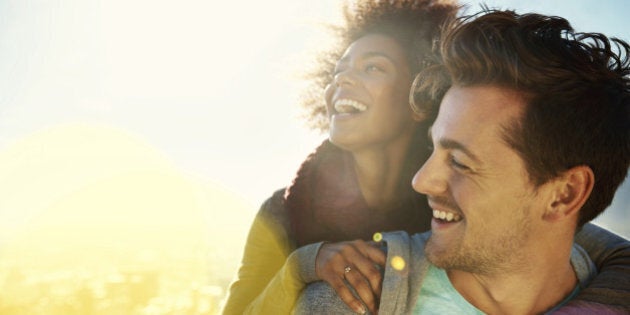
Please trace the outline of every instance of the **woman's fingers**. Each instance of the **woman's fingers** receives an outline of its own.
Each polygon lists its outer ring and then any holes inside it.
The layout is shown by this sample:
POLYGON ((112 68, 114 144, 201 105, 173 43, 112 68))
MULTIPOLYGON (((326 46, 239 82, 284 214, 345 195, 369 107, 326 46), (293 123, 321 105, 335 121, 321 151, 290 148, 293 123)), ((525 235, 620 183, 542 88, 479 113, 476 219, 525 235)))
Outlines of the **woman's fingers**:
POLYGON ((380 248, 382 248, 381 243, 374 242, 370 241, 365 243, 370 246, 366 247, 366 251, 365 254, 375 263, 381 266, 383 268, 386 263, 386 256, 385 252, 380 248))
POLYGON ((330 286, 334 289, 342 301, 357 313, 362 314, 367 310, 361 301, 352 292, 350 288, 346 283, 347 279, 346 276, 352 273, 352 268, 348 266, 342 256, 335 256, 335 258, 331 259, 322 272, 320 276, 324 281, 328 282, 330 286))
POLYGON ((317 256, 316 267, 316 271, 320 278, 330 284, 334 289, 342 300, 352 309, 359 313, 365 308, 361 302, 362 300, 372 312, 376 312, 381 291, 382 275, 376 265, 384 266, 385 262, 386 256, 375 244, 357 240, 357 241, 338 243, 328 243, 323 245, 317 256), (355 297, 348 286, 354 289, 360 300, 355 297))
POLYGON ((380 265, 381 269, 385 263, 385 254, 379 249, 372 244, 361 241, 353 241, 351 244, 353 250, 348 250, 347 256, 353 262, 357 277, 353 277, 354 281, 350 283, 360 297, 373 312, 377 309, 380 298, 382 283, 382 274, 376 265, 380 265))
POLYGON ((362 254, 368 258, 369 263, 365 263, 357 266, 360 270, 369 283, 375 295, 379 298, 381 293, 382 285, 382 275, 381 270, 383 270, 386 263, 386 254, 379 248, 372 244, 364 243, 366 244, 362 249, 362 254), (380 271, 376 266, 376 265, 380 266, 380 271))
POLYGON ((367 310, 361 301, 354 296, 347 285, 345 283, 343 278, 339 277, 332 283, 328 282, 333 288, 342 301, 351 308, 351 309, 360 314, 365 314, 367 310))
POLYGON ((375 312, 378 306, 377 303, 378 296, 374 294, 370 284, 366 278, 359 270, 351 269, 350 271, 345 273, 345 278, 347 282, 355 291, 359 297, 365 304, 371 312, 375 312))

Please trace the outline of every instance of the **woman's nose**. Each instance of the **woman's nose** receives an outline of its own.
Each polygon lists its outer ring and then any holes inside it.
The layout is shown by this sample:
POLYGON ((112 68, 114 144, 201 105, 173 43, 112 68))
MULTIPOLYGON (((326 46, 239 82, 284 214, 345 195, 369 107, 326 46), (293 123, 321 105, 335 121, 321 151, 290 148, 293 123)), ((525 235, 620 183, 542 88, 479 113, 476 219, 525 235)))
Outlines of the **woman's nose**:
POLYGON ((334 82, 336 86, 351 85, 355 84, 356 80, 355 76, 352 71, 352 69, 347 69, 337 73, 334 78, 334 82))

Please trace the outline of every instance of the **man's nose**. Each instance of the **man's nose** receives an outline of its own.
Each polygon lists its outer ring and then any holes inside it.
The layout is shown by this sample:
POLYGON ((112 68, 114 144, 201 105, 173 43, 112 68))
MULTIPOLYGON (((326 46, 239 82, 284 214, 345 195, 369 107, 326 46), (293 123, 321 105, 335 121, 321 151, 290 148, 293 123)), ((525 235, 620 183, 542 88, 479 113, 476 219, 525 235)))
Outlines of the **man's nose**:
POLYGON ((446 169, 443 168, 433 153, 418 171, 417 171, 412 180, 412 185, 415 191, 427 195, 438 195, 444 193, 447 189, 447 174, 446 169))

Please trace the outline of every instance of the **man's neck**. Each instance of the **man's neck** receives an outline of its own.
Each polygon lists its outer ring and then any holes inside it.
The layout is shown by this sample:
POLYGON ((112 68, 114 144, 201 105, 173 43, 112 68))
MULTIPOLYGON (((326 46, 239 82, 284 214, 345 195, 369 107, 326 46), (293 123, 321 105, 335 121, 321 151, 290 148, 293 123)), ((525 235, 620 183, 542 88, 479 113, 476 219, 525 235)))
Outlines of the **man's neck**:
POLYGON ((482 311, 489 314, 534 314, 542 313, 554 307, 573 291, 577 283, 577 277, 568 257, 560 264, 554 263, 553 259, 528 261, 528 269, 516 272, 488 275, 480 275, 457 270, 451 270, 447 271, 448 276, 455 289, 470 303, 482 311))

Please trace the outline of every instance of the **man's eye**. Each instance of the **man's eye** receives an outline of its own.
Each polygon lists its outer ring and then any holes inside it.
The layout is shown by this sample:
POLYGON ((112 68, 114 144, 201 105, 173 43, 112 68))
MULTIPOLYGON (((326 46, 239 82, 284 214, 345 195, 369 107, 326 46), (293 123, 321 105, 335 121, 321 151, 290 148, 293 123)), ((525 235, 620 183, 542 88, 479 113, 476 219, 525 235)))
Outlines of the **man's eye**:
POLYGON ((468 170, 471 169, 467 166, 461 163, 456 159, 452 156, 450 158, 450 164, 454 167, 461 170, 468 170))

